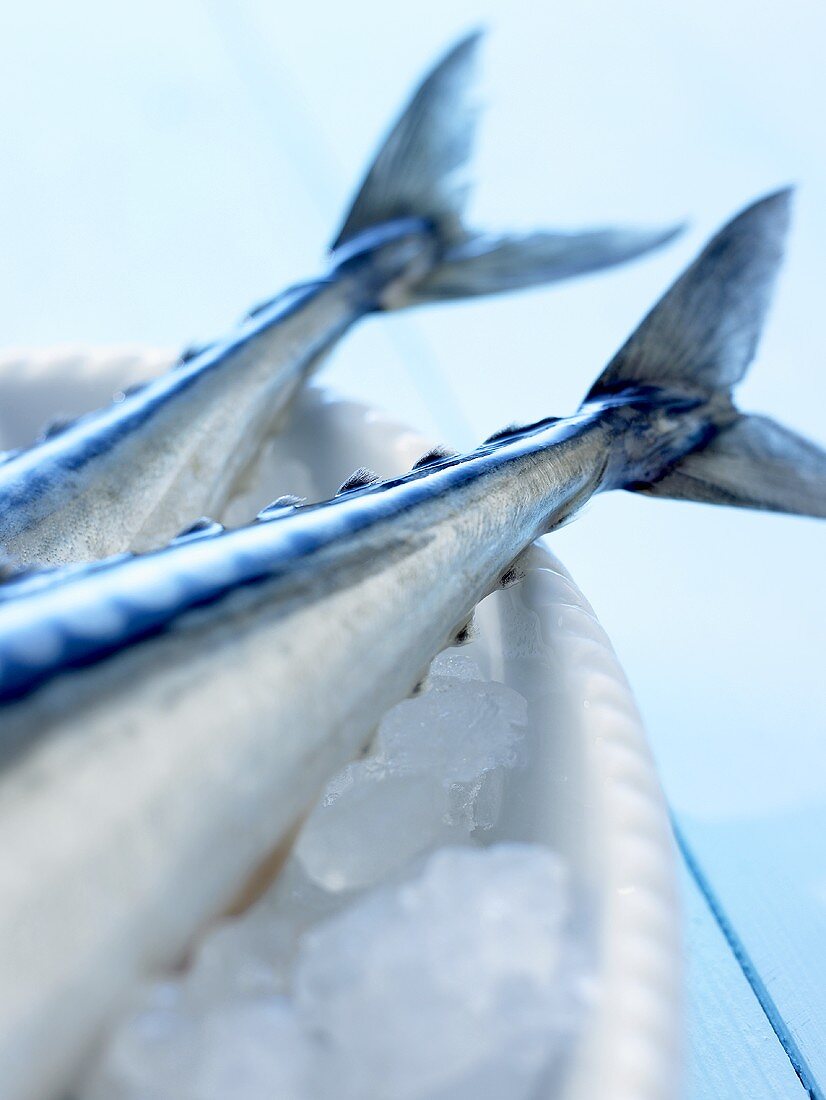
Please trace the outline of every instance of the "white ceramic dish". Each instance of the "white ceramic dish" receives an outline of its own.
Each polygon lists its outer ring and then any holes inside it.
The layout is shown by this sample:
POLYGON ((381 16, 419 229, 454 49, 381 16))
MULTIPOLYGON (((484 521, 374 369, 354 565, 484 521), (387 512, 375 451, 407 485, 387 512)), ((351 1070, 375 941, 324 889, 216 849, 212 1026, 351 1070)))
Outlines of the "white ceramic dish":
MULTIPOLYGON (((681 958, 675 858, 664 801, 631 692, 606 635, 566 570, 542 544, 530 552, 525 581, 486 600, 479 610, 480 634, 476 655, 494 678, 509 684, 530 700, 531 767, 508 791, 497 837, 545 842, 562 854, 573 871, 578 907, 594 966, 595 1004, 567 1068, 561 1100, 670 1100, 680 1094, 681 958)), ((377 411, 314 388, 303 394, 254 478, 253 494, 259 507, 286 491, 328 496, 355 467, 366 464, 385 477, 403 473, 431 442, 391 421, 377 411)), ((169 360, 163 352, 11 354, 0 359, 0 449, 26 444, 41 424, 57 415, 77 414, 102 403, 113 392, 160 371, 169 360)))

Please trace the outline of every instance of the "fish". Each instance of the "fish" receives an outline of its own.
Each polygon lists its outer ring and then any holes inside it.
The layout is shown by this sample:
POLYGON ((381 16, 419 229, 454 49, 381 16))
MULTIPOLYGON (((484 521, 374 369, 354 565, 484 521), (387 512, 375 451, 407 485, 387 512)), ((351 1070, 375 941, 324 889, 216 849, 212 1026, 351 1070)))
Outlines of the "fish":
POLYGON ((575 415, 506 428, 467 454, 434 448, 403 476, 383 481, 361 469, 328 501, 308 505, 289 497, 277 500, 253 523, 230 531, 206 520, 159 550, 55 568, 14 572, 0 589, 0 1073, 7 1100, 33 1100, 51 1095, 70 1073, 126 990, 141 977, 180 958, 198 927, 230 902, 335 771, 364 747, 385 710, 413 690, 436 652, 466 636, 474 608, 487 593, 518 580, 520 556, 534 540, 571 520, 594 495, 611 490, 826 518, 826 450, 766 417, 741 413, 731 398, 755 351, 784 247, 791 193, 782 190, 749 206, 720 231, 659 301, 599 376, 575 415))
POLYGON ((297 390, 320 365, 337 341, 359 320, 373 313, 523 289, 619 264, 667 243, 679 229, 606 229, 567 234, 547 231, 502 236, 471 230, 463 222, 467 189, 461 173, 470 154, 477 115, 470 93, 480 35, 474 33, 457 43, 426 77, 379 149, 332 244, 328 272, 260 304, 223 340, 185 352, 175 370, 123 394, 111 405, 47 432, 36 444, 0 462, 0 549, 19 562, 55 564, 100 558, 126 550, 158 547, 204 513, 219 514, 235 484, 242 481, 297 390))

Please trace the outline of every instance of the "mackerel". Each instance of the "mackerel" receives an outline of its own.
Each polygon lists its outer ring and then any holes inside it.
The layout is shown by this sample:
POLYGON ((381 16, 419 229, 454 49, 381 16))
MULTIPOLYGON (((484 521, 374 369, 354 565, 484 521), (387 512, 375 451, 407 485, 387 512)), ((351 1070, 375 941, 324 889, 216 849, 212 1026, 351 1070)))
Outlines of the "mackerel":
POLYGON ((338 767, 362 749, 385 710, 412 690, 437 651, 463 636, 475 605, 490 591, 519 577, 519 556, 532 541, 570 519, 593 494, 613 489, 821 517, 826 516, 826 452, 768 418, 739 413, 730 396, 752 358, 782 251, 790 197, 783 191, 752 205, 724 228, 671 288, 606 368, 575 415, 502 431, 468 455, 431 451, 404 477, 378 483, 361 470, 335 499, 314 505, 278 500, 252 525, 229 532, 206 522, 159 551, 13 576, 0 590, 0 1075, 5 1100, 39 1100, 63 1086, 102 1024, 135 981, 179 959, 199 926, 229 903, 338 767))
POLYGON ((48 432, 44 439, 0 464, 0 550, 19 561, 55 564, 159 546, 203 513, 219 514, 236 484, 243 479, 295 392, 317 368, 337 341, 359 320, 373 313, 425 303, 498 293, 546 283, 624 262, 668 241, 674 230, 600 230, 576 234, 541 232, 497 237, 469 230, 461 221, 466 190, 459 176, 471 150, 475 118, 470 89, 478 38, 475 34, 457 44, 423 82, 380 149, 333 244, 327 275, 293 287, 255 309, 226 339, 184 355, 177 368, 98 411, 48 432))

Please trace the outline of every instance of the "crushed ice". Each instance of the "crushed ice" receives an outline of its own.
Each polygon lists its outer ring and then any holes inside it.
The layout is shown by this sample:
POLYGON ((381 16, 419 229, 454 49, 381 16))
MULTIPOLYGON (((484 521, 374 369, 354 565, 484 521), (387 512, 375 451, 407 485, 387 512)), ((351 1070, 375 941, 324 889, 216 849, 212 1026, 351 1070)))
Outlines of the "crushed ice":
POLYGON ((186 973, 145 989, 114 1030, 78 1095, 83 1100, 395 1100, 529 1100, 563 1057, 577 1013, 580 948, 569 927, 569 890, 561 860, 540 844, 490 844, 507 771, 525 767, 526 702, 503 684, 486 682, 473 660, 449 651, 434 661, 423 693, 392 708, 380 725, 370 757, 350 764, 333 780, 302 828, 291 859, 267 894, 240 918, 225 921, 205 934, 186 973))

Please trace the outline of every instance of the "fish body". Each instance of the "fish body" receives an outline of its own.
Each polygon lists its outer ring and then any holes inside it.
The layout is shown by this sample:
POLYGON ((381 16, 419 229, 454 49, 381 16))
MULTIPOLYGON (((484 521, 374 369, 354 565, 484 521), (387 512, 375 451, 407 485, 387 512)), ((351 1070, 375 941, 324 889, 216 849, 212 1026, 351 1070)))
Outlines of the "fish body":
POLYGON ((369 314, 423 303, 497 293, 545 283, 626 261, 668 241, 674 231, 599 230, 576 234, 543 232, 497 238, 467 230, 460 219, 466 191, 456 177, 470 153, 475 115, 468 98, 477 41, 473 35, 456 46, 427 76, 380 148, 333 245, 329 272, 318 280, 296 286, 257 309, 227 338, 185 357, 174 370, 105 408, 86 416, 0 464, 0 549, 17 561, 57 564, 161 545, 204 512, 220 512, 234 483, 243 475, 298 388, 351 326, 369 314))
POLYGON ((297 510, 291 515, 75 574, 71 579, 19 593, 3 607, 4 643, 3 766, 9 784, 0 784, 0 837, 14 859, 0 859, 0 1076, 12 1096, 51 1096, 113 1004, 113 994, 184 953, 193 930, 231 901, 260 861, 316 796, 329 776, 357 753, 387 708, 410 691, 434 654, 456 635, 475 604, 498 583, 522 548, 546 527, 548 502, 559 516, 594 489, 594 458, 607 444, 609 426, 598 413, 380 488, 347 493, 328 506, 297 510), (66 645, 59 660, 77 671, 34 683, 50 652, 66 645), (557 458, 549 469, 538 457, 552 439, 557 458))
POLYGON ((233 484, 254 458, 260 443, 303 379, 313 359, 356 319, 357 310, 346 281, 320 282, 267 308, 242 326, 237 336, 168 372, 112 406, 84 418, 0 467, 3 547, 18 561, 51 563, 98 558, 126 548, 143 549, 180 531, 192 514, 220 511, 233 484))
POLYGON ((112 1007, 141 976, 179 958, 197 927, 228 903, 333 772, 362 747, 385 710, 412 689, 434 654, 459 636, 479 599, 515 576, 519 554, 538 536, 566 522, 595 493, 613 489, 826 516, 826 452, 769 420, 739 413, 730 396, 752 357, 782 250, 789 196, 779 193, 746 210, 723 230, 669 291, 607 367, 575 416, 506 430, 464 457, 434 452, 403 477, 373 484, 362 474, 336 499, 307 507, 279 501, 256 523, 240 530, 197 529, 152 553, 22 574, 0 588, 0 1074, 8 1100, 48 1097, 64 1082, 112 1007))

